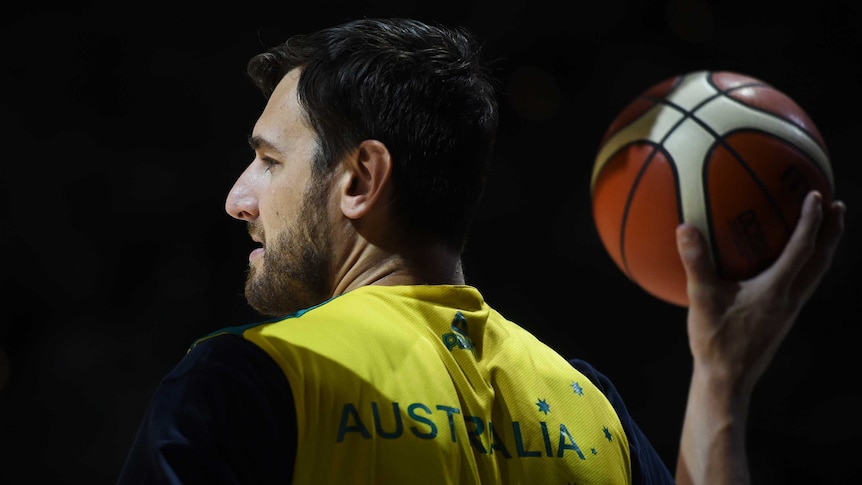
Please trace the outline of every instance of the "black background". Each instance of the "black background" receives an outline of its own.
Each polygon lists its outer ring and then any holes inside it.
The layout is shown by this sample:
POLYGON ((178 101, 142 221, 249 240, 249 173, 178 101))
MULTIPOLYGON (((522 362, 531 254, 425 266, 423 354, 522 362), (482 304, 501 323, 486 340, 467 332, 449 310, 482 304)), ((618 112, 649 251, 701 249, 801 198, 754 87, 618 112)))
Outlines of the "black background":
POLYGON ((244 76, 246 58, 286 37, 361 16, 407 16, 466 26, 485 39, 488 51, 501 60, 503 122, 497 164, 465 259, 468 282, 481 287, 490 303, 565 354, 588 359, 617 383, 633 414, 673 469, 690 368, 682 310, 647 295, 616 269, 599 242, 590 215, 589 178, 599 139, 613 116, 646 87, 673 75, 698 69, 731 70, 762 78, 794 98, 814 119, 830 148, 838 196, 849 204, 846 233, 833 266, 757 388, 752 402, 748 450, 756 483, 847 483, 862 472, 857 316, 862 298, 856 277, 860 180, 855 145, 860 140, 862 8, 854 1, 782 2, 622 1, 415 2, 410 0, 219 5, 89 2, 48 10, 32 1, 6 6, 0 16, 3 144, 0 249, 4 287, 0 343, 0 483, 113 483, 154 387, 196 337, 222 327, 257 320, 241 297, 247 253, 252 247, 243 226, 223 212, 225 194, 251 157, 245 139, 265 101, 244 76))

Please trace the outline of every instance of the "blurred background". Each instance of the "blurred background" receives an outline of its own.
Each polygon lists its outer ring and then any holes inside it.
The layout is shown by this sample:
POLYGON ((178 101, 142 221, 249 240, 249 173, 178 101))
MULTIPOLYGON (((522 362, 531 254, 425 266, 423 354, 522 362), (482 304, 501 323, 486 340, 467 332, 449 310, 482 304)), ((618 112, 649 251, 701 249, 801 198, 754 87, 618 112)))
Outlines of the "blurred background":
POLYGON ((698 69, 731 70, 762 78, 795 99, 816 122, 831 151, 837 196, 848 203, 847 230, 833 266, 757 388, 751 410, 748 450, 756 483, 848 483, 862 472, 857 325, 862 292, 856 275, 859 267, 860 174, 855 146, 861 128, 862 6, 850 0, 824 0, 792 6, 787 2, 672 0, 561 3, 542 0, 501 2, 319 0, 311 5, 247 2, 230 6, 86 1, 48 9, 41 3, 17 2, 2 7, 0 39, 0 117, 5 155, 0 168, 3 305, 0 309, 0 483, 113 484, 154 388, 195 338, 219 328, 258 320, 241 297, 248 252, 253 246, 242 225, 222 210, 226 193, 252 156, 245 140, 265 101, 244 75, 247 58, 286 37, 362 16, 404 16, 468 27, 485 40, 487 51, 499 60, 503 115, 496 167, 465 258, 468 281, 483 289, 488 302, 566 355, 587 359, 616 382, 632 413, 670 466, 674 467, 690 368, 683 310, 653 298, 628 280, 613 264, 598 239, 590 214, 589 180, 599 140, 615 114, 644 89, 668 77, 698 69))

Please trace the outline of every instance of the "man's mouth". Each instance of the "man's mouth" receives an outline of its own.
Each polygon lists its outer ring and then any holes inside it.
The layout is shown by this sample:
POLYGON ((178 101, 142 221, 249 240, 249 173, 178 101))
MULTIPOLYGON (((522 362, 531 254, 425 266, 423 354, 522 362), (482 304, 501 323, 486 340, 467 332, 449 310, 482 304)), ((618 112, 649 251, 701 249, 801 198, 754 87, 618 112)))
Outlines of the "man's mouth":
POLYGON ((254 260, 262 257, 265 251, 266 250, 262 247, 252 250, 249 256, 249 262, 253 262, 254 260))
POLYGON ((252 262, 256 259, 262 257, 265 251, 265 239, 261 233, 259 225, 253 223, 249 223, 248 227, 248 231, 250 236, 253 241, 261 245, 260 247, 253 249, 249 255, 249 262, 252 262))

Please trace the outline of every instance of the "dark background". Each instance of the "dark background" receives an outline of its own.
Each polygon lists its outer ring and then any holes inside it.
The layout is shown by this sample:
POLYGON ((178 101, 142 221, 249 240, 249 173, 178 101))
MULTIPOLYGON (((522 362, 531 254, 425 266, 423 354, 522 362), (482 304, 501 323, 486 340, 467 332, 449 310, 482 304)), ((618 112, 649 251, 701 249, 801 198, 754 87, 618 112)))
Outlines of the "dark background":
POLYGON ((49 10, 34 2, 15 3, 0 14, 3 154, 0 248, 4 289, 0 330, 0 483, 113 483, 154 387, 197 337, 221 327, 257 320, 241 298, 247 254, 252 247, 243 226, 222 211, 226 192, 251 158, 245 139, 265 101, 244 77, 246 58, 288 36, 361 16, 409 16, 467 26, 486 40, 488 51, 500 59, 503 121, 497 164, 465 261, 468 281, 482 288, 489 302, 565 354, 588 359, 617 383, 633 414, 673 469, 690 369, 683 310, 646 295, 615 268, 599 242, 590 215, 589 178, 599 139, 613 116, 646 87, 673 75, 697 69, 732 70, 762 78, 794 98, 814 119, 830 147, 838 197, 848 203, 847 232, 833 267, 757 388, 751 408, 749 454, 756 483, 847 483, 862 472, 857 317, 862 299, 857 282, 860 180, 855 145, 860 140, 862 7, 854 1, 782 2, 623 1, 575 2, 408 2, 315 1, 312 5, 242 3, 196 7, 150 3, 85 2, 49 10))

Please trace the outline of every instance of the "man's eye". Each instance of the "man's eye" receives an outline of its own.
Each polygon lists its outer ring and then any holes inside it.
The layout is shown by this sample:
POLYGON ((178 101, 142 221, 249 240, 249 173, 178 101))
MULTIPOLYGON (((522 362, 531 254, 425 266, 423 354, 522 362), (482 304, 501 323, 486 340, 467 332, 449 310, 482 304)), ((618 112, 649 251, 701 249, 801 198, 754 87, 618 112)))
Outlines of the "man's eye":
POLYGON ((277 163, 276 161, 270 158, 266 157, 262 157, 261 160, 264 163, 265 167, 265 171, 270 171, 277 163))

